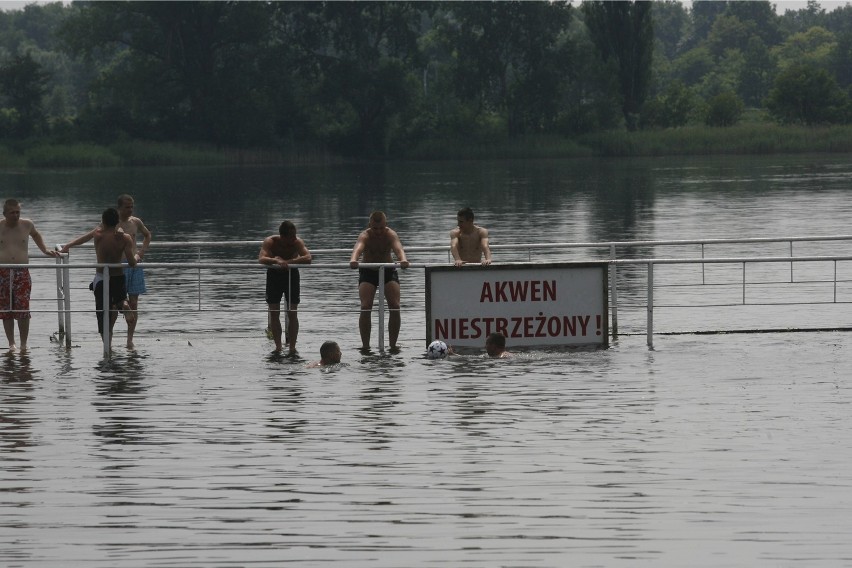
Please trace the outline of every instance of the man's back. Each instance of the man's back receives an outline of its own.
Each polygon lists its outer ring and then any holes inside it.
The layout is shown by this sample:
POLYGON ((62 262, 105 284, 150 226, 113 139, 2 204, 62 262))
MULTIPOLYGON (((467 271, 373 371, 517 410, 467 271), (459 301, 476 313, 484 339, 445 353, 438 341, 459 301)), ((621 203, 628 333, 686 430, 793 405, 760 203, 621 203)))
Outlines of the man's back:
MULTIPOLYGON (((113 228, 102 228, 97 230, 94 239, 94 244, 98 262, 106 264, 117 264, 122 262, 122 257, 132 259, 132 253, 128 253, 132 246, 132 240, 130 236, 124 233, 119 233, 113 228)), ((123 269, 119 267, 110 268, 110 275, 119 275, 123 274, 123 269)), ((131 265, 135 265, 135 258, 134 261, 131 265)))

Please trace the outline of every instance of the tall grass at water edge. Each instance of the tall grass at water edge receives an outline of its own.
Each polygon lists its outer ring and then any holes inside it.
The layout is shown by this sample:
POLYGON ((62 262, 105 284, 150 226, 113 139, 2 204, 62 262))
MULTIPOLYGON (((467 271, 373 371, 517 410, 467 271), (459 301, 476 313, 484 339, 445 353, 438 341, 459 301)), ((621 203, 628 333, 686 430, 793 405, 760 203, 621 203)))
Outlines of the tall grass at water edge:
POLYGON ((422 142, 402 156, 406 159, 419 160, 484 160, 507 159, 538 159, 584 157, 594 156, 593 150, 568 138, 552 135, 533 135, 517 139, 485 140, 461 139, 436 139, 422 142))
MULTIPOLYGON (((852 152, 852 126, 806 127, 751 123, 725 128, 694 126, 672 129, 631 132, 611 131, 584 135, 574 139, 552 135, 532 135, 517 139, 486 140, 448 139, 425 141, 396 158, 414 160, 550 159, 584 157, 623 157, 701 155, 743 155, 852 152)), ((254 149, 243 150, 140 141, 127 141, 106 146, 82 143, 64 144, 48 144, 30 143, 24 149, 0 145, 0 169, 46 168, 87 168, 137 166, 198 166, 284 164, 324 164, 346 161, 314 147, 300 150, 254 149)))
POLYGON ((823 127, 783 126, 768 124, 748 124, 724 128, 692 127, 652 131, 595 133, 582 137, 579 142, 590 148, 593 155, 607 157, 698 155, 719 155, 724 154, 745 155, 852 152, 852 126, 829 126, 823 127))
POLYGON ((700 126, 630 132, 622 130, 592 133, 572 139, 551 135, 533 135, 511 140, 507 139, 491 141, 456 139, 433 140, 422 143, 404 156, 408 159, 537 159, 590 157, 646 157, 689 155, 751 155, 852 152, 852 126, 829 126, 823 127, 783 126, 765 123, 746 123, 724 128, 700 126))
POLYGON ((33 168, 55 168, 68 167, 73 168, 135 166, 204 165, 217 165, 225 163, 223 153, 200 148, 179 146, 181 145, 132 141, 105 146, 83 143, 34 145, 23 152, 26 165, 33 168))
POLYGON ((73 144, 69 145, 39 145, 28 148, 23 152, 23 159, 26 166, 34 168, 61 168, 68 167, 72 168, 93 167, 114 167, 122 165, 119 157, 107 148, 92 144, 73 144))
POLYGON ((234 165, 278 164, 296 161, 321 162, 328 161, 327 156, 309 152, 297 155, 286 154, 274 149, 219 149, 213 147, 142 141, 125 141, 106 146, 86 143, 50 144, 30 141, 20 147, 0 145, 0 168, 9 169, 28 168, 88 168, 142 166, 209 166, 234 165))

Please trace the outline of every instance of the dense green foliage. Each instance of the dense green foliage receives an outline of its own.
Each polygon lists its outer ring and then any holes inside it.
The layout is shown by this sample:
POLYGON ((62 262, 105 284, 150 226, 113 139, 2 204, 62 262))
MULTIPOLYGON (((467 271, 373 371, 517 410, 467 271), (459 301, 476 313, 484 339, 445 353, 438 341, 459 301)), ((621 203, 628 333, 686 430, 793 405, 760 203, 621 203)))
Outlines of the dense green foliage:
MULTIPOLYGON (((770 2, 693 2, 691 9, 676 1, 604 2, 587 0, 578 9, 565 2, 98 2, 42 4, 0 13, 0 142, 13 150, 2 161, 14 164, 16 152, 32 165, 68 162, 87 164, 169 163, 170 150, 195 164, 210 162, 210 149, 270 148, 279 153, 365 157, 428 157, 504 155, 510 147, 526 146, 529 155, 613 153, 620 144, 626 153, 642 153, 641 146, 691 136, 710 138, 703 147, 715 150, 726 137, 709 134, 712 129, 730 129, 748 116, 759 148, 779 148, 767 142, 761 123, 828 127, 852 122, 852 5, 827 12, 812 0, 805 9, 776 14, 770 2), (628 131, 683 131, 630 142, 628 131)), ((683 147, 701 149, 701 142, 683 143, 683 147)), ((238 161, 252 154, 239 151, 238 161)))
POLYGON ((615 63, 622 104, 622 110, 627 128, 632 131, 637 128, 642 108, 649 87, 653 48, 653 31, 651 21, 651 12, 653 4, 649 2, 629 2, 589 1, 582 4, 585 21, 591 37, 605 63, 612 61, 615 63))

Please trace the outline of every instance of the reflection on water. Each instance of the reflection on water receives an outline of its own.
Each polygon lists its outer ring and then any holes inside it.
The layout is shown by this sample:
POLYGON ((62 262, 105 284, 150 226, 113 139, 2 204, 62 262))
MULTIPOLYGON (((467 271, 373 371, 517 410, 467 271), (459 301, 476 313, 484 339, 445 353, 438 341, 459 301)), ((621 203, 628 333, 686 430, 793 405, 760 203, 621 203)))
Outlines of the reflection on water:
POLYGON ((401 386, 398 379, 386 378, 377 378, 365 383, 359 395, 361 410, 354 415, 362 424, 358 432, 359 438, 366 444, 366 448, 370 450, 388 450, 392 448, 391 441, 399 424, 394 420, 400 410, 400 404, 401 386))
MULTIPOLYGON (((74 316, 75 347, 69 350, 48 341, 57 322, 44 314, 34 313, 29 353, 0 354, 0 565, 31 567, 257 567, 542 566, 803 566, 845 566, 852 555, 849 469, 852 392, 847 382, 850 333, 658 336, 650 352, 642 335, 622 335, 607 349, 536 350, 498 361, 477 353, 435 361, 424 358, 423 272, 402 272, 403 318, 399 351, 361 350, 357 329, 357 273, 304 271, 299 358, 272 355, 266 338, 262 276, 221 271, 203 289, 205 306, 226 297, 257 308, 222 314, 203 311, 177 316, 172 308, 199 285, 190 278, 152 272, 142 306, 163 309, 142 314, 136 352, 121 348, 104 360, 89 313, 74 316), (341 343, 344 364, 330 368, 306 368, 329 337, 341 343)), ((11 192, 21 191, 44 236, 59 242, 88 228, 119 187, 135 195, 139 213, 158 238, 260 238, 291 217, 311 247, 351 247, 371 208, 387 209, 405 244, 445 244, 457 210, 469 204, 497 242, 744 236, 763 236, 768 222, 777 233, 847 232, 849 163, 800 164, 751 158, 742 166, 721 160, 436 164, 278 170, 191 170, 27 174, 27 183, 5 176, 11 192)), ((642 273, 626 274, 625 302, 643 294, 642 273)), ((34 278, 42 296, 50 298, 49 279, 34 278)), ((719 309, 711 317, 731 320, 744 315, 719 309)), ((586 253, 564 250, 556 260, 571 260, 586 253)), ((695 313, 680 311, 673 318, 690 323, 695 313)), ((818 309, 796 313, 817 318, 818 309)), ((763 319, 763 309, 746 314, 763 319)))
POLYGON ((439 564, 553 566, 576 565, 681 566, 688 551, 719 566, 788 564, 807 556, 809 565, 838 565, 849 552, 845 470, 851 392, 845 385, 847 333, 661 338, 651 353, 640 338, 621 338, 605 351, 572 349, 519 352, 510 360, 471 356, 429 361, 414 347, 395 354, 359 353, 356 336, 344 349, 345 366, 316 370, 291 360, 270 360, 263 338, 238 339, 229 347, 202 337, 169 339, 103 360, 95 344, 72 351, 78 377, 67 378, 67 353, 37 352, 40 369, 16 355, 3 359, 2 403, 4 408, 0 556, 5 564, 115 566, 155 565, 186 566, 281 565, 414 566, 439 564))
MULTIPOLYGON (((32 368, 30 356, 27 352, 8 351, 0 356, 0 415, 0 452, 4 453, 11 452, 17 453, 31 445, 31 425, 37 417, 27 412, 27 407, 33 400, 35 396, 33 384, 35 373, 32 368)), ((3 460, 6 465, 11 457, 7 456, 3 460)))
POLYGON ((7 350, 2 356, 0 371, 0 377, 4 382, 13 383, 27 383, 33 380, 35 373, 31 365, 31 356, 29 351, 25 351, 7 350))
POLYGON ((135 351, 129 351, 125 357, 117 355, 100 361, 98 365, 98 374, 94 383, 96 396, 93 405, 101 417, 101 422, 93 425, 93 434, 104 439, 104 443, 119 444, 132 444, 147 443, 147 439, 156 429, 156 424, 152 424, 145 412, 145 393, 147 389, 142 355, 135 351))
POLYGON ((298 437, 304 432, 304 428, 309 424, 308 418, 303 414, 305 399, 304 386, 299 379, 293 380, 289 378, 275 377, 270 382, 268 387, 270 392, 269 401, 271 408, 267 414, 267 425, 271 431, 266 434, 271 441, 281 441, 298 437))

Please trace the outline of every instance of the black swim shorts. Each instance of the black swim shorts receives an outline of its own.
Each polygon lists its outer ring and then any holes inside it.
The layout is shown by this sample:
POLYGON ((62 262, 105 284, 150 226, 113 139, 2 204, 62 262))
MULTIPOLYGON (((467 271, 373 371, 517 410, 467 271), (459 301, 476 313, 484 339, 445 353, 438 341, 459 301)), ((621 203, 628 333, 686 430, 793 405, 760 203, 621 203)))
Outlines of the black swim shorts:
MULTIPOLYGON (((359 284, 366 282, 378 287, 379 283, 379 273, 378 269, 373 269, 359 268, 359 284)), ((385 284, 386 284, 392 281, 399 283, 398 271, 395 269, 389 269, 385 268, 385 284)))
POLYGON ((285 269, 275 268, 269 268, 267 271, 265 297, 267 304, 280 304, 283 295, 291 306, 300 304, 300 277, 298 269, 294 268, 285 269))
MULTIPOLYGON (((110 310, 120 310, 127 297, 125 283, 125 276, 111 275, 109 281, 109 296, 110 310)), ((103 280, 98 279, 93 288, 95 298, 98 329, 99 333, 103 334, 103 314, 104 310, 103 301, 103 280)))

